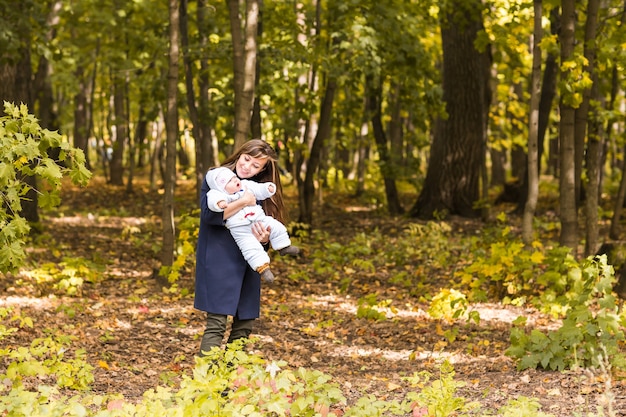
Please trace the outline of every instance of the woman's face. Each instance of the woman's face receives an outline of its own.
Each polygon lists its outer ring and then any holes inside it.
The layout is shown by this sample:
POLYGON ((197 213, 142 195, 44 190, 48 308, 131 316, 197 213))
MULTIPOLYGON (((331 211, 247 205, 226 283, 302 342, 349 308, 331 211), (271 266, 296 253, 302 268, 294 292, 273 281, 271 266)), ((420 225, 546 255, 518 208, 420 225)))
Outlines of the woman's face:
POLYGON ((237 161, 235 169, 236 173, 239 178, 245 179, 250 178, 256 176, 259 172, 263 170, 269 158, 255 158, 248 154, 241 154, 237 161))

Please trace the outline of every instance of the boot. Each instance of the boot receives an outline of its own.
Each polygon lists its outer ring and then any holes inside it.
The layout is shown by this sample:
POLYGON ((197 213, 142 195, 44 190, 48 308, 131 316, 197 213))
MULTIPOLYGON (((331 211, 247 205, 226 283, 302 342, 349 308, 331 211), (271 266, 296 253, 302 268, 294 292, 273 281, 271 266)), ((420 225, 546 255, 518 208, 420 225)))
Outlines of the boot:
POLYGON ((286 247, 279 250, 278 251, 281 256, 287 256, 285 255, 293 256, 297 256, 301 253, 299 247, 291 245, 286 247))

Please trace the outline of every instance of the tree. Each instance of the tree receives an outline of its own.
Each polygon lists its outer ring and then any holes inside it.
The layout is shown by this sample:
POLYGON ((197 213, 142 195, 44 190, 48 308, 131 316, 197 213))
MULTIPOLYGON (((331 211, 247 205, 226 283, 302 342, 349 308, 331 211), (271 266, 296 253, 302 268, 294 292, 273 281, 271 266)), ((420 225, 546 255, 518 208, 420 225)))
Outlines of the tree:
POLYGON ((391 215, 398 215, 403 213, 403 209, 400 203, 395 181, 394 166, 389 143, 382 122, 382 103, 382 88, 381 84, 374 85, 374 77, 368 74, 366 84, 367 110, 371 119, 374 136, 379 154, 380 165, 383 178, 388 210, 391 215))
MULTIPOLYGON (((621 171, 621 176, 618 193, 614 200, 613 211, 609 233, 610 239, 619 239, 621 226, 620 221, 626 195, 626 164, 622 164, 621 171)), ((611 72, 610 89, 610 96, 607 107, 610 110, 614 109, 619 86, 620 75, 621 71, 618 71, 618 64, 614 62, 611 72)), ((615 121, 615 117, 611 117, 606 123, 607 141, 612 131, 612 127, 615 121)), ((620 18, 620 24, 623 25, 626 21, 626 1, 622 8, 622 12, 620 18)), ((626 143, 622 148, 622 153, 626 153, 626 143)))
MULTIPOLYGON (((206 60, 201 60, 201 73, 199 77, 199 95, 198 104, 196 104, 196 90, 194 86, 194 56, 192 55, 189 37, 188 12, 188 0, 181 0, 180 10, 181 42, 185 72, 185 80, 187 103, 190 121, 192 125, 192 132, 196 142, 195 151, 196 161, 195 166, 197 189, 199 193, 207 171, 213 158, 213 151, 211 146, 212 138, 211 131, 208 127, 207 106, 208 82, 208 70, 206 66, 206 60)), ((197 14, 199 45, 204 46, 206 42, 204 8, 204 1, 199 1, 197 14)))
MULTIPOLYGON (((576 180, 575 173, 575 107, 576 103, 574 94, 568 94, 565 89, 561 87, 559 135, 559 167, 560 171, 559 182, 560 195, 559 195, 561 227, 560 244, 570 248, 576 255, 578 243, 578 226, 577 205, 575 187, 576 180)), ((562 8, 561 29, 559 38, 561 46, 561 83, 566 85, 572 82, 572 69, 576 64, 573 60, 573 55, 575 39, 575 25, 576 19, 575 0, 562 0, 562 8)))
MULTIPOLYGON (((127 71, 123 71, 124 67, 124 63, 128 58, 127 54, 128 48, 128 41, 125 30, 128 25, 127 13, 120 13, 116 15, 116 29, 113 33, 113 42, 121 49, 115 55, 117 59, 112 62, 110 69, 113 94, 113 107, 114 129, 112 151, 110 163, 110 182, 115 185, 124 186, 124 158, 128 140, 128 128, 127 97, 127 90, 128 78, 127 71)), ((114 0, 114 7, 118 10, 124 10, 124 6, 120 0, 114 0)))
POLYGON ((246 0, 246 13, 244 21, 240 18, 240 0, 226 0, 228 6, 230 19, 233 54, 235 113, 235 138, 234 147, 238 148, 249 138, 251 117, 254 101, 256 66, 258 21, 259 15, 259 7, 258 0, 246 0))
POLYGON ((578 119, 584 120, 584 125, 577 126, 576 131, 581 128, 583 138, 588 135, 588 143, 586 155, 587 177, 587 188, 585 204, 586 235, 584 252, 586 256, 595 254, 597 250, 598 234, 598 211, 600 159, 600 138, 598 129, 600 125, 596 119, 597 111, 592 112, 594 117, 590 117, 591 97, 597 98, 599 89, 597 85, 599 81, 595 75, 596 38, 599 0, 589 0, 587 7, 587 18, 585 26, 584 55, 587 60, 586 71, 593 82, 592 87, 583 90, 583 100, 580 107, 576 111, 576 124, 578 125, 578 119))
POLYGON ((538 145, 539 127, 539 108, 541 92, 541 63, 542 61, 540 43, 541 43, 543 31, 542 26, 542 19, 543 15, 542 0, 534 0, 534 34, 532 42, 533 60, 532 59, 531 92, 529 119, 528 162, 527 167, 528 189, 528 196, 523 214, 522 235, 524 242, 528 244, 532 241, 533 221, 537 204, 539 183, 538 145))
MULTIPOLYGON (((0 49, 4 51, 0 60, 0 99, 17 104, 23 104, 30 108, 34 107, 32 79, 32 69, 31 52, 33 33, 34 28, 29 23, 28 16, 34 14, 35 10, 32 4, 28 2, 20 2, 16 4, 6 1, 1 1, 0 5, 2 9, 1 18, 2 26, 9 36, 3 36, 0 45, 0 49)), ((20 207, 20 212, 28 222, 35 223, 39 222, 38 203, 38 194, 34 191, 37 187, 37 177, 26 175, 21 179, 29 185, 26 189, 27 195, 20 207)), ((22 171, 17 175, 25 175, 22 171)))
POLYGON ((482 28, 481 2, 477 0, 456 0, 449 3, 441 18, 441 34, 443 50, 443 98, 448 116, 446 120, 439 118, 436 122, 427 173, 422 190, 410 213, 414 217, 431 218, 438 213, 456 214, 475 218, 479 213, 474 205, 479 198, 479 180, 485 152, 486 122, 489 100, 488 76, 490 59, 487 51, 479 51, 475 45, 477 34, 482 28))
POLYGON ((160 260, 163 267, 173 266, 175 241, 174 206, 174 197, 176 181, 176 147, 178 140, 178 109, 177 105, 178 93, 178 86, 180 46, 180 11, 178 0, 169 0, 169 34, 170 38, 169 57, 169 65, 167 77, 166 145, 166 165, 164 181, 165 193, 164 191, 162 222, 163 232, 163 240, 160 260))

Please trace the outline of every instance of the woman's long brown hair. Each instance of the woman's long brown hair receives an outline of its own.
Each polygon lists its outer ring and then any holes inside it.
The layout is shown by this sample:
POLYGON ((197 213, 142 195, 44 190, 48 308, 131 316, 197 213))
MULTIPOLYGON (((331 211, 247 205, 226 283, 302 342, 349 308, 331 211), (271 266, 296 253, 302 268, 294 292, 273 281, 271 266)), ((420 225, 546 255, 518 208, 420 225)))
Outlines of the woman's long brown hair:
POLYGON ((276 184, 276 193, 269 199, 263 200, 261 204, 266 214, 271 216, 284 224, 286 216, 282 191, 282 186, 280 180, 280 173, 278 169, 278 156, 274 149, 266 142, 260 139, 253 139, 246 142, 236 151, 223 162, 221 166, 225 166, 234 171, 238 160, 241 155, 246 154, 254 158, 264 159, 268 160, 264 168, 256 175, 249 179, 259 182, 266 182, 270 181, 276 184))

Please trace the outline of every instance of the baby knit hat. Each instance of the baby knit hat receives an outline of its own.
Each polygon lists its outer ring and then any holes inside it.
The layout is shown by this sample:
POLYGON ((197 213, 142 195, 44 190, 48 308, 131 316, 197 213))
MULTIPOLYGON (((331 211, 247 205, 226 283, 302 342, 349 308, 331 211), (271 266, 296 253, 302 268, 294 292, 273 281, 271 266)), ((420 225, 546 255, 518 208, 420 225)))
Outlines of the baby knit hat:
POLYGON ((225 187, 228 182, 237 175, 233 171, 228 168, 224 167, 220 167, 209 170, 206 176, 207 183, 211 189, 215 189, 225 193, 225 187))

